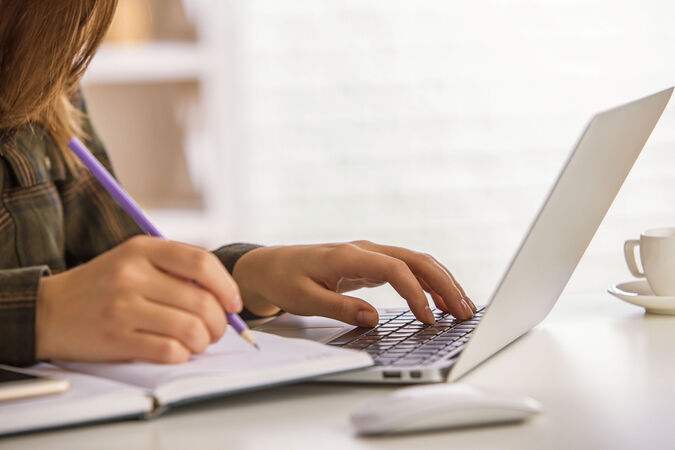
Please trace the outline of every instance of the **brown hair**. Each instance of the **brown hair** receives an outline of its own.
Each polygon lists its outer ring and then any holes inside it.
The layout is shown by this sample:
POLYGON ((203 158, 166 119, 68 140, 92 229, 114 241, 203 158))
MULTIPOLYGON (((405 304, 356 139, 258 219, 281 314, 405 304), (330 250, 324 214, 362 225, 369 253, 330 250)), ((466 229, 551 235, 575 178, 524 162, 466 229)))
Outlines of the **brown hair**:
POLYGON ((49 132, 62 150, 72 135, 82 136, 81 122, 82 116, 74 104, 79 82, 88 64, 101 41, 112 19, 118 0, 0 0, 0 137, 28 124, 39 123, 49 132))

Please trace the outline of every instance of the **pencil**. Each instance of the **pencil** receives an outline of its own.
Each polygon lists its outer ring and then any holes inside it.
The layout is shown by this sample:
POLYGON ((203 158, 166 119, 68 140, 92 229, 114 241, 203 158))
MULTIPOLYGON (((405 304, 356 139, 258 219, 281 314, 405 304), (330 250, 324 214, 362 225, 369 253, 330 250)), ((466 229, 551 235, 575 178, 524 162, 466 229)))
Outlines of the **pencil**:
MULTIPOLYGON (((145 214, 141 208, 133 198, 129 195, 106 169, 91 153, 78 138, 74 137, 68 142, 68 146, 89 171, 122 208, 126 211, 145 233, 159 238, 166 239, 145 214)), ((234 313, 226 313, 228 322, 236 331, 239 335, 257 349, 259 349, 248 327, 238 314, 234 313)))

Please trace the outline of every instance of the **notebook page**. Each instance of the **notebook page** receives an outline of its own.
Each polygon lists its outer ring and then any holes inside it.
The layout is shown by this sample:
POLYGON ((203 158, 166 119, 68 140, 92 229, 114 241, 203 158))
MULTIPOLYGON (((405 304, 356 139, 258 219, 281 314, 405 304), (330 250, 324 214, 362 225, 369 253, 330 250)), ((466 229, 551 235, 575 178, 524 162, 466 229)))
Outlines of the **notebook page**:
POLYGON ((270 334, 251 331, 261 350, 255 349, 232 330, 228 330, 219 342, 210 346, 203 355, 194 355, 188 363, 173 365, 148 363, 139 361, 128 363, 87 363, 57 362, 59 366, 75 371, 107 378, 144 388, 157 395, 161 388, 172 387, 172 393, 165 392, 172 401, 191 395, 204 395, 211 391, 223 392, 261 385, 269 385, 322 374, 370 366, 373 361, 364 353, 332 347, 306 340, 285 338, 270 334), (197 379, 201 385, 196 385, 197 379))

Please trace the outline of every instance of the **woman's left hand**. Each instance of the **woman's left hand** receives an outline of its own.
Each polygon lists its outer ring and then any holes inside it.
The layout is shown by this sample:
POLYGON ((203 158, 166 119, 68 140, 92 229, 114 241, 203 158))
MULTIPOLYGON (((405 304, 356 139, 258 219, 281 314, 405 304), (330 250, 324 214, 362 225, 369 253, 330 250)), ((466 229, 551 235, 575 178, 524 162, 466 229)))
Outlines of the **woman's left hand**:
POLYGON ((236 264, 232 274, 239 287, 246 308, 255 314, 263 316, 273 314, 280 309, 299 315, 319 315, 334 318, 353 325, 373 327, 378 324, 378 316, 374 307, 361 299, 341 294, 352 290, 389 283, 408 303, 414 315, 422 322, 433 323, 434 317, 429 307, 425 291, 429 293, 437 307, 461 319, 471 318, 476 308, 449 271, 430 255, 392 246, 379 245, 368 241, 356 241, 351 243, 266 247, 261 247, 244 254, 236 264))

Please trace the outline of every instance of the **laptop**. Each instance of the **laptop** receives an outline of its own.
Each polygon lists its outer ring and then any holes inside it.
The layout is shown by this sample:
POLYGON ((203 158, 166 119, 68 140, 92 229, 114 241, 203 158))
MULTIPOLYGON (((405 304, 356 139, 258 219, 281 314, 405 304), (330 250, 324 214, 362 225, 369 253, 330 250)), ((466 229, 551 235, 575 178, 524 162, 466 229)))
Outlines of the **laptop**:
POLYGON ((510 264, 486 306, 480 308, 472 320, 460 321, 437 309, 433 310, 437 320, 435 325, 422 324, 405 308, 380 310, 379 325, 373 328, 354 327, 331 319, 284 314, 260 326, 258 330, 293 337, 303 337, 334 345, 369 352, 376 364, 367 369, 322 377, 324 381, 391 383, 405 384, 455 381, 540 323, 552 309, 599 226, 666 106, 673 91, 672 87, 655 94, 600 113, 591 119, 564 166, 510 264))

